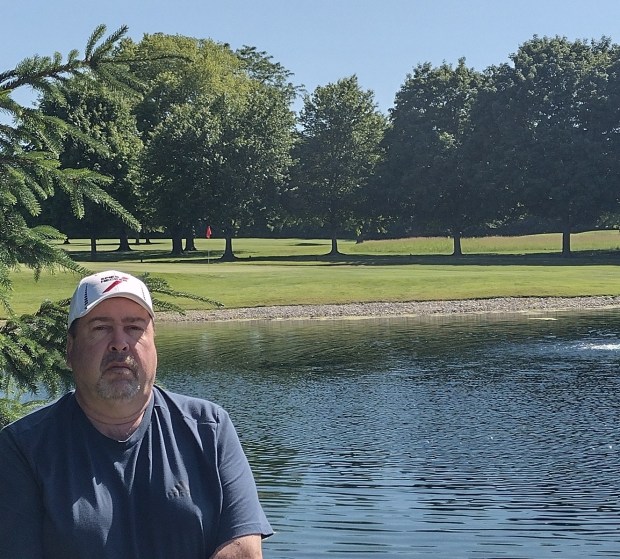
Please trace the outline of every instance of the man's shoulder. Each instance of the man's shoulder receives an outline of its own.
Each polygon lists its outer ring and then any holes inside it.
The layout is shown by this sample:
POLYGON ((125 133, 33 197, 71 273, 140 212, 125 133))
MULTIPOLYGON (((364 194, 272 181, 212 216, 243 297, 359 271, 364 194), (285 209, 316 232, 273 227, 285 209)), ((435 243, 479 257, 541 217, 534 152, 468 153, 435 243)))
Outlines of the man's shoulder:
POLYGON ((53 402, 46 404, 32 412, 6 426, 3 430, 14 435, 19 436, 25 435, 29 432, 37 431, 41 428, 53 426, 60 418, 71 412, 74 399, 73 394, 71 391, 53 402))
POLYGON ((59 448, 62 444, 75 420, 73 412, 75 404, 73 393, 69 393, 59 399, 36 410, 6 426, 0 432, 0 448, 4 448, 4 444, 10 447, 15 445, 26 455, 35 454, 42 449, 59 448))
POLYGON ((215 403, 205 399, 190 396, 169 391, 156 386, 154 389, 155 406, 168 409, 171 414, 176 412, 191 420, 201 423, 210 423, 217 424, 228 417, 226 412, 222 407, 215 403))

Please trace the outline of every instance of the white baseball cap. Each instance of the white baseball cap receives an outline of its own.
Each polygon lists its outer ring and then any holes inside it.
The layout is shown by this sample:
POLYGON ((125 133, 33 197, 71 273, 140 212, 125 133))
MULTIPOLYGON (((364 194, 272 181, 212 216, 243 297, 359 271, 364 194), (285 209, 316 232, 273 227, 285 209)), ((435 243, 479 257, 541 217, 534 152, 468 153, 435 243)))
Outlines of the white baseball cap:
POLYGON ((147 287, 142 281, 132 275, 113 270, 109 270, 84 277, 79 283, 72 297, 69 310, 68 327, 77 319, 83 317, 104 300, 115 297, 122 297, 130 299, 139 304, 149 312, 150 316, 154 319, 154 314, 151 297, 147 287))

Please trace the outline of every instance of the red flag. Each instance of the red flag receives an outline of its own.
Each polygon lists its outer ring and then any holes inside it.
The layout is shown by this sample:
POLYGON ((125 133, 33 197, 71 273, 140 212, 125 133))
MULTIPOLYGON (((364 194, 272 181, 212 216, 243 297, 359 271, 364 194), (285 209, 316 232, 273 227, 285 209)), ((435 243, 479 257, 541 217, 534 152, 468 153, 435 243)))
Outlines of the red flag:
POLYGON ((208 225, 206 231, 205 235, 208 240, 211 237, 212 233, 211 227, 209 226, 208 225))

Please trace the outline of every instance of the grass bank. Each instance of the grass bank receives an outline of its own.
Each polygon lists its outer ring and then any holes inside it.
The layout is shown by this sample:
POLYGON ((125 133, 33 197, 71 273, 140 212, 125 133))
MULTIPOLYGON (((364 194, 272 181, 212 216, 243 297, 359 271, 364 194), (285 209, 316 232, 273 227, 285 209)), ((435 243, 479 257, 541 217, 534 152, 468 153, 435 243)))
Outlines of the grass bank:
MULTIPOLYGON (((220 239, 196 239, 197 251, 180 257, 170 257, 170 240, 158 240, 150 244, 133 245, 130 252, 116 253, 117 241, 100 241, 97 262, 90 262, 89 241, 76 239, 63 246, 82 265, 93 271, 115 268, 135 274, 149 273, 166 279, 174 289, 200 294, 219 301, 229 308, 295 304, 317 304, 386 301, 391 302, 502 297, 620 295, 620 234, 616 231, 578 233, 572 237, 573 257, 563 259, 560 254, 561 238, 559 234, 536 235, 520 237, 491 237, 463 240, 464 257, 456 259, 450 256, 452 244, 449 238, 420 238, 363 242, 339 241, 342 257, 327 257, 330 241, 299 239, 234 239, 233 247, 238 260, 232 263, 219 262, 225 243, 220 239)), ((34 312, 43 299, 59 300, 70 296, 78 278, 66 273, 44 273, 37 283, 31 271, 23 269, 13 273, 14 289, 12 304, 17 313, 34 312)), ((205 309, 209 306, 189 301, 180 303, 187 309, 205 309)))

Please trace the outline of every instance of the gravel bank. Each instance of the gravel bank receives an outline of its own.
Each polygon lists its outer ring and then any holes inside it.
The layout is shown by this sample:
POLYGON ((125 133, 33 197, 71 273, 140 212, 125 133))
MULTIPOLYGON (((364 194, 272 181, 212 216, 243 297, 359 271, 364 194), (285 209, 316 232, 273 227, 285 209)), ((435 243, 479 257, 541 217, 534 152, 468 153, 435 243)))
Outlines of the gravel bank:
POLYGON ((379 302, 324 305, 294 305, 197 311, 188 311, 184 314, 165 312, 157 313, 157 320, 168 322, 185 322, 247 320, 326 319, 359 318, 401 316, 448 315, 479 313, 502 313, 543 312, 614 308, 620 307, 620 296, 596 296, 590 297, 560 298, 556 297, 500 298, 486 299, 408 302, 398 303, 379 302))

